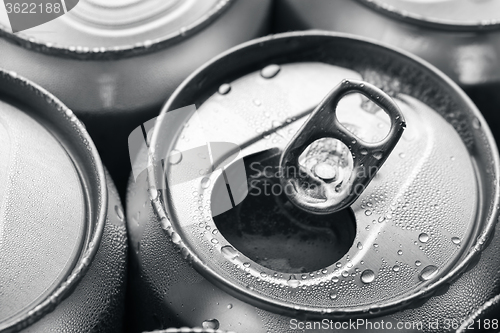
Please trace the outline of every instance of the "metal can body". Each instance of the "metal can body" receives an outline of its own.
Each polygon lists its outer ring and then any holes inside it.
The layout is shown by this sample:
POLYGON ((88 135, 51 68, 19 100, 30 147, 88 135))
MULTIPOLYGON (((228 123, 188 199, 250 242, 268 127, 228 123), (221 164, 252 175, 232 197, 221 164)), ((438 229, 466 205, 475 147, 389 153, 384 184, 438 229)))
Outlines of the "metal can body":
MULTIPOLYGON (((443 75, 416 58, 362 39, 321 32, 300 32, 273 36, 248 43, 223 54, 195 72, 173 95, 157 120, 150 144, 155 147, 149 160, 174 165, 166 174, 168 186, 162 188, 154 181, 163 178, 163 170, 147 170, 128 186, 127 211, 131 251, 133 297, 131 302, 138 317, 134 331, 182 325, 196 326, 213 323, 220 329, 247 332, 276 332, 333 330, 348 331, 353 328, 368 332, 384 328, 410 332, 433 332, 452 331, 455 325, 499 290, 497 272, 500 262, 496 255, 500 244, 494 234, 498 212, 498 153, 490 132, 478 111, 461 90, 443 75), (315 107, 336 82, 345 79, 357 79, 356 74, 393 96, 406 94, 430 106, 426 119, 431 123, 428 132, 416 136, 415 118, 409 113, 404 113, 409 125, 402 144, 416 150, 404 152, 395 147, 396 155, 388 158, 396 165, 407 162, 411 169, 429 163, 408 158, 427 159, 428 149, 455 141, 460 142, 462 153, 443 146, 442 159, 433 160, 434 171, 394 171, 403 181, 394 179, 396 192, 410 186, 409 195, 424 196, 407 205, 395 197, 393 203, 384 208, 394 212, 381 216, 371 199, 361 199, 351 207, 356 219, 355 235, 347 234, 349 244, 331 264, 312 260, 284 264, 275 260, 286 252, 283 239, 266 244, 273 249, 257 259, 253 247, 266 247, 260 243, 249 242, 247 248, 239 247, 215 219, 214 204, 219 198, 214 191, 224 171, 191 175, 178 183, 168 182, 176 175, 175 166, 192 155, 182 148, 202 145, 204 141, 193 122, 177 127, 177 132, 164 130, 169 112, 194 103, 199 109, 199 123, 204 125, 208 142, 232 142, 240 147, 244 156, 264 156, 263 150, 282 147, 295 132, 308 113, 304 111, 315 107), (459 237, 437 237, 441 233, 400 221, 399 214, 438 225, 456 214, 458 219, 445 224, 455 231, 465 219, 470 227, 459 237), (463 191, 447 190, 448 185, 430 175, 446 174, 445 178, 458 176, 459 169, 472 171, 462 180, 463 191), (440 191, 451 193, 444 210, 433 199, 440 191), (456 204, 466 191, 470 200, 466 206, 456 204), (417 145, 432 137, 437 138, 426 149, 417 145), (426 253, 430 238, 440 250, 426 253), (439 209, 441 218, 427 216, 425 211, 439 209), (393 278, 394 282, 375 287, 374 282, 393 278), (448 169, 456 159, 464 163, 460 168, 448 169), (399 204, 411 213, 397 213, 399 204), (408 174, 419 174, 424 185, 408 174), (374 268, 368 263, 376 261, 383 267, 374 268), (391 248, 390 253, 381 254, 383 246, 391 248), (428 257, 417 258, 418 251, 424 251, 428 257), (454 259, 445 264, 451 252, 456 253, 454 259), (406 232, 414 233, 415 239, 405 237, 406 232), (211 190, 205 197, 200 195, 207 188, 211 190), (197 83, 207 77, 204 87, 197 83), (431 261, 441 262, 439 270, 431 261), (474 186, 475 172, 480 180, 474 186), (366 296, 372 286, 374 294, 366 296)), ((225 183, 233 197, 228 207, 241 204, 238 189, 231 180, 238 176, 230 167, 225 168, 225 183)), ((265 218, 258 214, 268 208, 264 202, 260 202, 246 213, 253 214, 255 225, 265 218)), ((303 243, 323 243, 318 235, 313 241, 292 243, 295 249, 312 250, 303 243)), ((384 166, 378 181, 387 181, 394 175, 384 166)), ((194 111, 185 111, 185 119, 194 119, 194 111)), ((293 220, 294 212, 286 218, 293 220)))
POLYGON ((2 286, 1 298, 2 316, 0 327, 1 332, 83 332, 114 332, 122 326, 124 307, 126 275, 127 238, 124 214, 117 191, 108 173, 103 169, 95 147, 81 124, 70 110, 46 91, 14 73, 0 70, 0 115, 2 131, 2 202, 2 268, 0 275, 2 280, 10 279, 14 273, 17 278, 2 286), (29 198, 27 207, 23 198, 29 198), (27 230, 18 231, 27 226, 27 230))
MULTIPOLYGON (((498 102, 496 97, 500 81, 500 51, 499 47, 500 31, 495 20, 487 20, 486 17, 490 15, 487 8, 480 12, 471 13, 467 21, 462 25, 458 23, 462 18, 451 21, 432 20, 431 14, 412 17, 409 9, 405 15, 404 8, 398 8, 397 1, 390 1, 384 6, 386 1, 372 2, 343 0, 339 1, 321 0, 312 1, 290 0, 278 0, 277 4, 275 28, 277 32, 294 30, 321 29, 349 33, 372 38, 380 42, 401 48, 422 58, 437 67, 462 87, 478 106, 493 129, 494 135, 499 136, 495 131, 500 121, 495 108, 498 102), (480 20, 481 15, 485 18, 480 20)), ((455 11, 460 14, 460 10, 449 10, 457 4, 432 2, 418 4, 430 9, 437 5, 436 11, 447 11, 451 17, 455 11)), ((408 4, 412 1, 399 1, 408 4)), ((493 8, 489 11, 497 12, 493 8)))
MULTIPOLYGON (((109 28, 104 17, 102 25, 96 25, 84 10, 91 9, 90 13, 97 16, 106 9, 105 5, 92 6, 93 2, 83 1, 65 16, 36 28, 15 35, 2 29, 0 41, 0 66, 15 71, 46 88, 68 105, 86 125, 101 154, 103 161, 116 181, 120 193, 124 191, 129 173, 129 167, 126 144, 128 135, 139 124, 155 116, 166 99, 189 73, 212 57, 233 46, 266 33, 271 1, 266 0, 254 1, 214 1, 197 3, 192 1, 176 2, 191 6, 189 10, 197 13, 192 15, 180 10, 164 14, 174 22, 152 27, 158 18, 154 17, 144 22, 139 19, 123 29, 121 22, 115 22, 116 27, 109 28), (206 11, 198 14, 197 5, 206 11), (177 15, 185 22, 175 22, 177 15), (140 31, 142 24, 147 33, 140 31)), ((110 21, 119 20, 122 13, 130 15, 137 8, 149 12, 135 2, 130 8, 107 9, 112 13, 110 21)), ((148 1, 161 7, 162 1, 148 1)))

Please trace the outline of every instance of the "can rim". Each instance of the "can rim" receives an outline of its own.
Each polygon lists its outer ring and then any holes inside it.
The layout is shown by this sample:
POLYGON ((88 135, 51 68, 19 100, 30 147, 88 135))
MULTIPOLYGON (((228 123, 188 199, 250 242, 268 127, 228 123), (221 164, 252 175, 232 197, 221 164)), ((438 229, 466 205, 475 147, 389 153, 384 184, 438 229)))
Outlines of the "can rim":
MULTIPOLYGON (((78 258, 70 272, 54 291, 30 307, 24 309, 18 314, 0 323, 0 332, 14 332, 26 328, 50 312, 70 294, 76 287, 88 270, 99 248, 103 233, 107 214, 107 201, 108 197, 105 172, 96 148, 85 128, 70 109, 63 104, 59 99, 46 90, 35 83, 15 73, 0 68, 0 80, 5 80, 10 84, 20 87, 24 93, 30 93, 47 104, 51 104, 51 121, 59 123, 66 123, 66 127, 72 129, 64 134, 73 136, 83 142, 85 139, 88 145, 85 152, 88 156, 82 156, 94 171, 95 184, 84 184, 81 170, 77 169, 84 189, 90 185, 94 188, 84 191, 86 204, 90 211, 95 210, 95 213, 89 212, 85 239, 78 258)), ((52 130, 46 129, 53 134, 52 130)))
MULTIPOLYGON (((288 32, 255 39, 232 48, 212 59, 200 67, 187 78, 178 87, 170 97, 162 109, 156 123, 152 137, 150 147, 156 147, 159 143, 159 129, 166 118, 165 113, 174 109, 174 103, 183 90, 209 67, 220 61, 228 55, 254 45, 261 45, 268 41, 299 37, 322 36, 353 40, 365 43, 375 47, 380 47, 407 57, 414 62, 423 67, 453 89, 459 96, 472 114, 483 124, 482 130, 486 139, 490 146, 490 151, 493 163, 493 172, 495 173, 494 192, 495 197, 482 231, 470 247, 469 253, 453 268, 438 280, 431 283, 414 293, 399 299, 367 307, 360 306, 334 311, 311 307, 293 305, 261 294, 256 294, 245 288, 231 284, 227 280, 205 264, 196 253, 182 242, 174 244, 182 249, 184 256, 201 275, 224 291, 242 300, 259 307, 272 312, 290 315, 304 313, 312 317, 322 317, 326 316, 341 317, 346 315, 364 317, 375 316, 403 309, 411 304, 414 300, 430 298, 437 289, 459 277, 469 267, 484 248, 488 245, 488 241, 494 230, 500 211, 500 158, 497 146, 490 129, 481 113, 461 88, 436 67, 424 60, 402 49, 368 38, 344 33, 316 30, 310 31, 288 32)), ((157 155, 157 151, 152 149, 148 157, 148 180, 150 200, 164 230, 176 231, 163 204, 157 195, 150 195, 157 192, 157 176, 154 165, 163 158, 157 155)))
POLYGON ((485 22, 484 24, 464 23, 460 23, 450 20, 425 17, 425 16, 401 10, 392 6, 385 6, 378 0, 356 0, 360 3, 374 10, 392 18, 394 18, 404 22, 415 24, 430 28, 435 28, 443 30, 460 31, 486 31, 495 30, 500 28, 500 19, 489 22, 485 22))
POLYGON ((114 60, 134 57, 156 52, 162 50, 180 42, 190 37, 212 23, 228 8, 237 0, 218 0, 217 4, 200 18, 176 32, 167 35, 162 37, 150 40, 152 44, 121 45, 105 48, 106 47, 84 48, 80 49, 67 46, 54 45, 44 42, 38 41, 22 32, 16 34, 8 31, 7 27, 0 24, 0 38, 4 38, 8 41, 24 48, 48 55, 71 59, 91 61, 101 61, 114 60))

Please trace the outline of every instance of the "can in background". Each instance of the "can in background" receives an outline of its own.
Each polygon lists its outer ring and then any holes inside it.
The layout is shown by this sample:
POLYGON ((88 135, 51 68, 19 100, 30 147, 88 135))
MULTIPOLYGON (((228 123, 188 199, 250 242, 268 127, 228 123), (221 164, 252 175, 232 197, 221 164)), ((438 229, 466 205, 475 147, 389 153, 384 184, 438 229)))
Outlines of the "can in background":
POLYGON ((122 195, 130 172, 128 159, 127 138, 131 131, 145 121, 157 115, 160 107, 177 86, 196 68, 217 54, 237 44, 267 33, 271 0, 162 0, 130 1, 80 0, 78 5, 66 14, 46 24, 15 34, 8 32, 6 15, 0 17, 0 66, 15 71, 49 90, 72 110, 85 124, 119 190, 122 195))
POLYGON ((500 98, 498 92, 500 88, 500 3, 496 1, 471 1, 467 0, 449 1, 432 0, 428 1, 398 0, 276 0, 274 30, 278 32, 311 29, 321 29, 354 34, 371 38, 383 43, 404 49, 420 57, 434 65, 460 85, 476 104, 490 125, 497 140, 500 140, 500 133, 497 129, 500 125, 500 98))
POLYGON ((96 149, 84 128, 74 114, 50 93, 13 72, 0 71, 0 331, 5 332, 84 332, 118 332, 123 320, 126 273, 127 240, 124 214, 116 188, 102 165, 96 149))
MULTIPOLYGON (((134 286, 132 299, 137 321, 134 332, 178 325, 214 324, 223 329, 247 332, 277 332, 302 331, 297 322, 329 320, 339 322, 361 319, 389 323, 395 331, 398 322, 444 323, 448 318, 459 322, 498 292, 500 260, 498 256, 499 158, 495 141, 481 114, 460 88, 442 73, 413 55, 359 37, 318 31, 280 34, 246 43, 221 55, 197 70, 173 94, 157 119, 150 143, 150 168, 162 163, 163 170, 152 168, 131 182, 127 198, 127 211, 131 251, 130 283, 134 286), (407 127, 401 139, 368 187, 343 215, 304 215, 279 194, 267 197, 251 196, 250 179, 264 179, 264 184, 275 183, 280 153, 302 125, 306 117, 340 81, 365 81, 379 87, 396 101, 403 112, 407 127), (190 104, 199 109, 184 113, 183 125, 172 130, 168 115, 190 104), (233 164, 219 168, 235 151, 216 151, 214 143, 231 143, 239 148, 241 153, 233 164), (247 177, 241 180, 239 169, 243 163, 247 177), (197 156, 200 164, 183 164, 197 156), (209 78, 206 85, 197 85, 205 77, 209 78)), ((343 124, 360 138, 371 137, 373 129, 393 127, 377 117, 377 111, 359 97, 345 104, 343 124), (375 121, 366 134, 362 123, 365 119, 375 121)), ((412 325, 406 332, 444 332, 453 328, 412 325)))

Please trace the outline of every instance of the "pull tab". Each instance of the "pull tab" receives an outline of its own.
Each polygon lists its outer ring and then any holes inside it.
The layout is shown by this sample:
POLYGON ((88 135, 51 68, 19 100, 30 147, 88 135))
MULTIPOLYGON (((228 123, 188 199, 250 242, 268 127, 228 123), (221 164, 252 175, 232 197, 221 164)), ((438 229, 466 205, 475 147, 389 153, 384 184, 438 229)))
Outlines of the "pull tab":
POLYGON ((399 140, 406 125, 403 115, 393 100, 383 91, 371 84, 355 80, 344 80, 341 84, 334 88, 316 108, 306 122, 292 139, 283 152, 280 163, 280 168, 282 172, 281 183, 287 196, 292 203, 306 211, 317 214, 329 214, 340 210, 352 204, 366 188, 369 183, 383 164, 399 140), (374 143, 364 142, 349 131, 339 122, 336 116, 336 109, 339 102, 345 95, 352 92, 361 93, 383 109, 390 116, 391 124, 389 133, 382 141, 374 143), (309 149, 326 151, 328 158, 320 162, 313 159, 312 163, 306 163, 306 166, 299 164, 299 157, 311 144, 320 139, 320 145, 309 149), (332 139, 342 141, 343 145, 332 139))

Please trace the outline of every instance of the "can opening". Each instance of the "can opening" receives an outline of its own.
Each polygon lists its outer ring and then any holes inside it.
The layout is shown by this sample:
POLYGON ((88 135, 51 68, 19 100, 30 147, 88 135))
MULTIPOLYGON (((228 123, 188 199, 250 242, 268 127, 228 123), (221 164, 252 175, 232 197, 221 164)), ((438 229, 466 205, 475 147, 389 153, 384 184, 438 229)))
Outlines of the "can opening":
MULTIPOLYGON (((241 186, 248 186, 248 195, 244 200, 229 210, 214 217, 214 222, 221 233, 231 245, 252 260, 266 268, 285 273, 302 273, 316 271, 332 265, 345 255, 353 244, 356 233, 356 226, 354 214, 350 208, 345 209, 336 213, 318 216, 304 211, 294 206, 288 199, 280 183, 279 159, 281 154, 276 148, 249 156, 243 159, 247 176, 247 183, 241 186)), ((218 196, 224 196, 227 190, 222 174, 214 184, 211 200, 212 206, 216 204, 218 196)), ((234 171, 230 166, 225 172, 229 174, 234 171)))

